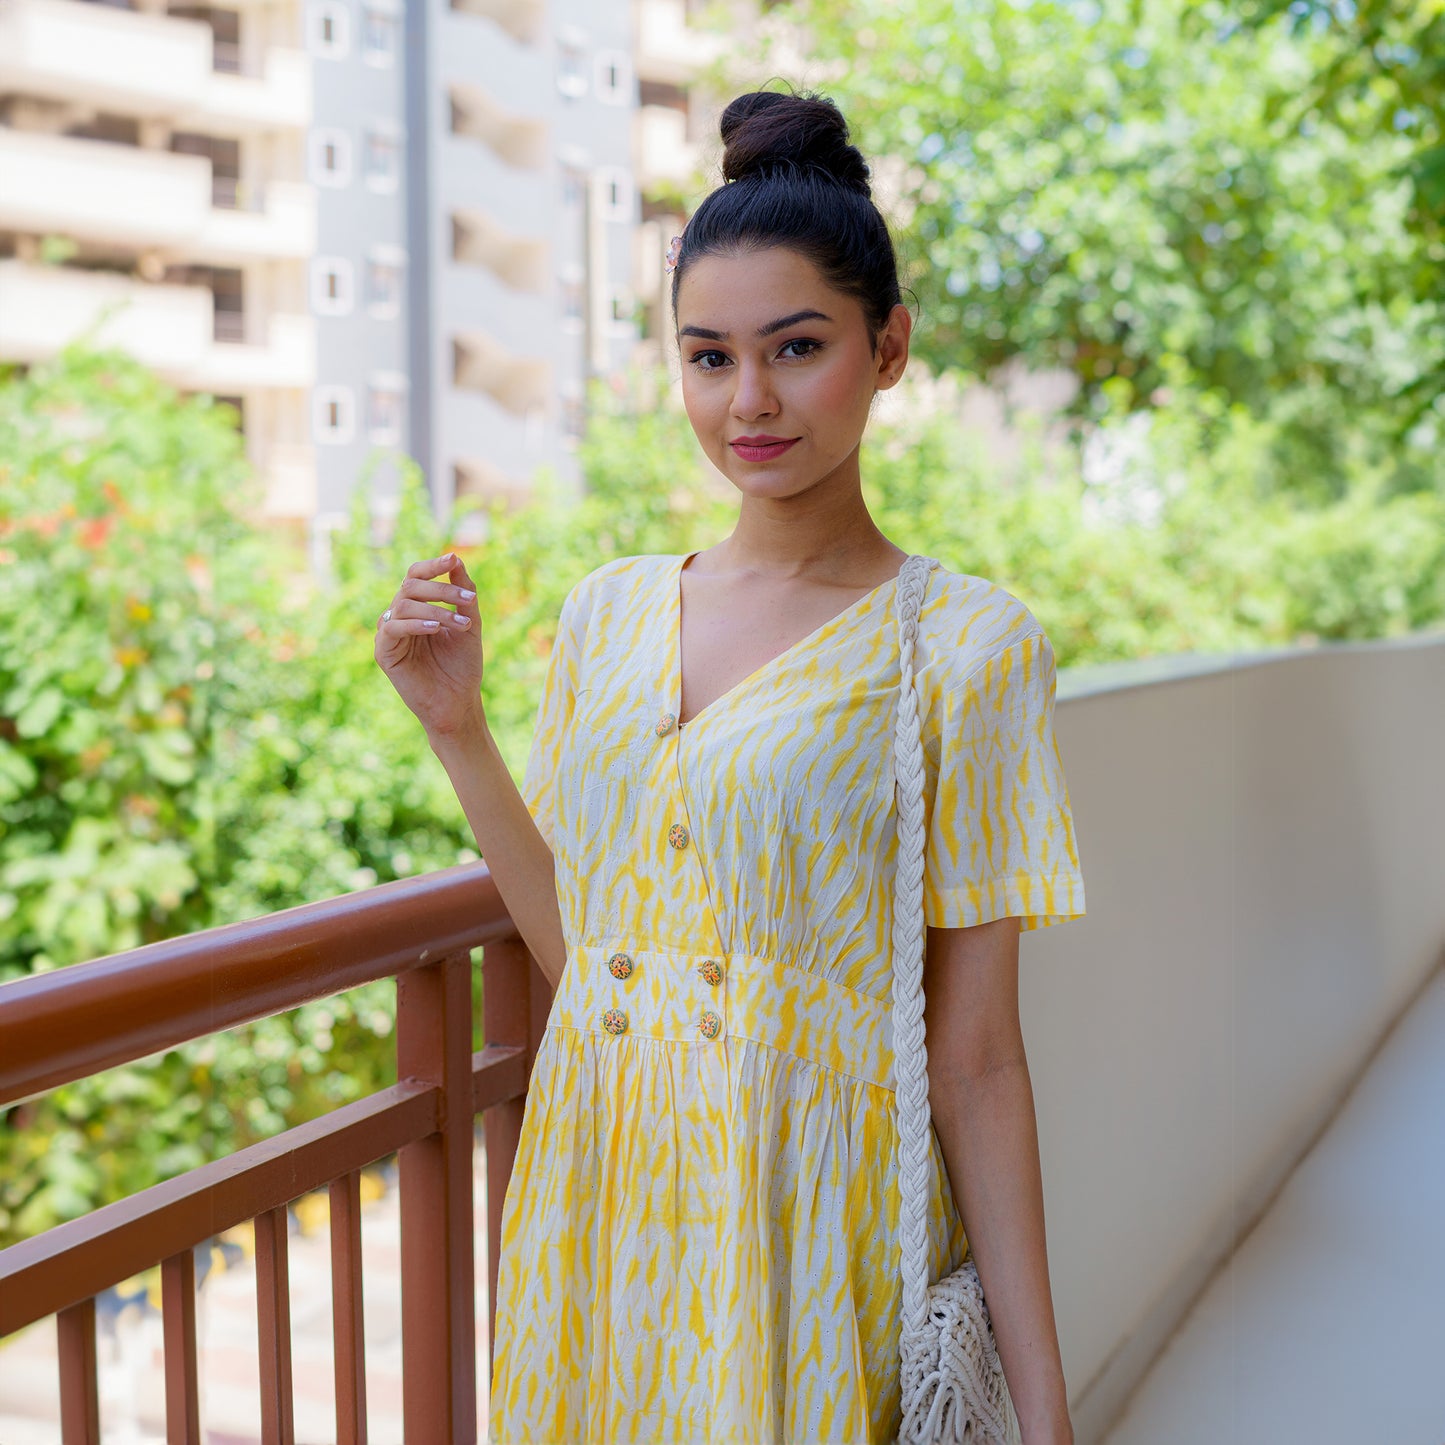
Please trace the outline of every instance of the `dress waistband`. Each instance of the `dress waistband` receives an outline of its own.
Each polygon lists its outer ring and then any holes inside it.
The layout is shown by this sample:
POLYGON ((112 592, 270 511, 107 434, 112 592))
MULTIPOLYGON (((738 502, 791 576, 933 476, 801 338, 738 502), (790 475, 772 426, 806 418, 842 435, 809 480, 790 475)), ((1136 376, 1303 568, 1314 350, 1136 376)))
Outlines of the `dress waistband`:
POLYGON ((575 945, 569 953, 547 1023, 608 1037, 624 1033, 707 1048, 719 1047, 728 1036, 747 1039, 889 1089, 893 1088, 891 1000, 863 993, 771 958, 725 952, 699 953, 575 945))

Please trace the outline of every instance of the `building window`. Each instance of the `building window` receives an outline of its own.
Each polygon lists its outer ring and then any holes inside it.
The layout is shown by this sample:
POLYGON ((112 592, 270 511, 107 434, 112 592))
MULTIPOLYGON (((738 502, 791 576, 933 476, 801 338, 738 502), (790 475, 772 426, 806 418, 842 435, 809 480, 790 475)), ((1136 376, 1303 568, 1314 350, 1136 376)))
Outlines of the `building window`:
POLYGON ((308 11, 308 40, 312 54, 320 57, 340 59, 346 56, 350 49, 350 16, 348 8, 337 0, 314 0, 308 11))
POLYGON ((624 105, 630 103, 632 88, 632 75, 630 58, 626 52, 615 50, 599 51, 595 59, 595 85, 598 98, 606 103, 624 105))
POLYGON ((406 377, 392 373, 371 376, 368 388, 368 434, 371 442, 380 445, 395 445, 401 442, 407 385, 406 377))
POLYGON ((354 306, 354 275, 351 261, 343 257, 320 256, 313 258, 311 270, 312 309, 316 315, 337 316, 349 314, 354 306))
POLYGON ((401 306, 405 254, 397 247, 376 247, 369 253, 366 265, 366 298, 369 312, 375 317, 390 317, 398 314, 401 306))
POLYGON ((634 302, 631 292, 625 289, 616 289, 610 295, 610 319, 615 331, 630 332, 635 329, 634 314, 634 302))
POLYGON ((334 188, 341 188, 350 184, 352 167, 351 140, 345 131, 333 128, 318 128, 311 131, 310 142, 311 174, 314 183, 334 188))
POLYGON ((558 46, 557 73, 557 87, 562 94, 574 99, 586 93, 587 86, 587 67, 586 52, 581 45, 573 42, 561 41, 558 46))
POLYGON ((580 167, 564 164, 561 171, 563 204, 570 208, 580 208, 583 204, 586 192, 586 172, 580 167))
POLYGON ((368 129, 365 136, 364 149, 364 177, 369 188, 379 191, 393 191, 397 187, 400 169, 400 141, 396 134, 385 130, 368 129))
POLYGON ((574 322, 580 324, 584 319, 585 291, 582 277, 578 274, 568 273, 558 277, 562 304, 562 315, 565 322, 574 322))
POLYGON ((341 385, 321 385, 313 390, 313 430, 316 441, 328 444, 345 444, 353 440, 355 426, 355 402, 351 388, 341 385))
POLYGON ((367 3, 362 11, 362 51, 364 59, 375 64, 390 65, 394 63, 399 50, 400 28, 399 16, 393 11, 367 3))
POLYGON ((633 221, 633 190, 631 176, 627 170, 616 167, 599 167, 596 173, 599 189, 601 213, 604 219, 625 222, 633 221))

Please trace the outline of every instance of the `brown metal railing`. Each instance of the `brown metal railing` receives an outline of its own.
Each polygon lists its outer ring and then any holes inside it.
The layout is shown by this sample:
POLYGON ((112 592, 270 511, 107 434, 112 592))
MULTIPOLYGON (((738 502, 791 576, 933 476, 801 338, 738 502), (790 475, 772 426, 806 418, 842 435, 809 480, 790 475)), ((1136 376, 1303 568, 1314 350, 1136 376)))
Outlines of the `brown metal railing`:
POLYGON ((286 1208, 303 1194, 329 1185, 338 1445, 363 1445, 367 1437, 362 1335, 359 1170, 394 1152, 400 1156, 403 1411, 407 1441, 465 1442, 477 1439, 472 1176, 473 1115, 484 1112, 488 1191, 489 1315, 494 1324, 501 1209, 518 1141, 527 1082, 551 1001, 551 988, 519 939, 484 864, 471 864, 164 942, 0 986, 0 1107, 176 1045, 387 977, 397 979, 397 1085, 0 1251, 0 1336, 57 1315, 63 1445, 99 1445, 95 1295, 160 1263, 168 1443, 200 1442, 194 1246, 239 1223, 254 1221, 264 1445, 293 1442, 286 1208), (472 948, 482 947, 484 1048, 472 1052, 472 948))

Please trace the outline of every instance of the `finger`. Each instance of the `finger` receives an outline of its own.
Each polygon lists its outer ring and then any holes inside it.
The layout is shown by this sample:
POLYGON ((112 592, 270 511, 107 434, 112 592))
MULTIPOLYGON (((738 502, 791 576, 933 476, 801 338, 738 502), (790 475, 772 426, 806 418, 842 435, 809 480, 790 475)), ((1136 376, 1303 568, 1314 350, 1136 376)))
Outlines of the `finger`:
POLYGON ((479 611, 478 590, 475 582, 471 579, 464 562, 458 554, 454 554, 457 559, 456 566, 451 569, 451 580, 458 588, 457 604, 459 609, 464 611, 476 621, 480 621, 479 611), (468 592, 469 596, 461 595, 468 592))
POLYGON ((474 590, 448 582, 429 581, 413 578, 403 580, 398 597, 435 602, 449 602, 459 605, 476 600, 474 590))
POLYGON ((393 605, 391 623, 400 620, 431 620, 446 630, 465 631, 471 624, 471 618, 462 612, 449 609, 438 604, 402 597, 393 605))
POLYGON ((421 560, 411 564, 406 573, 407 578, 417 578, 430 579, 450 570, 458 560, 455 553, 449 552, 439 557, 421 560))

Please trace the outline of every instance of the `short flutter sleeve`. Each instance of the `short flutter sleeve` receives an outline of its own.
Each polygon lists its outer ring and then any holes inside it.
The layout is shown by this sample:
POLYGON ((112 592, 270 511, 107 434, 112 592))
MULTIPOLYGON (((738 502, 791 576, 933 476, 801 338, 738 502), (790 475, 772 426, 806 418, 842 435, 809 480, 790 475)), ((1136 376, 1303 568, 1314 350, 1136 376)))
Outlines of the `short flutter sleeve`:
POLYGON ((1056 671, 1053 649, 1044 632, 1036 628, 994 652, 944 695, 937 733, 936 783, 928 822, 924 885, 924 923, 936 927, 964 927, 1018 915, 1021 931, 1061 923, 1085 914, 1085 898, 1069 796, 1054 730, 1056 671))
POLYGON ((548 659, 537 710, 535 724, 520 791, 540 832, 554 851, 554 815, 555 791, 563 741, 572 718, 577 691, 581 642, 582 612, 579 583, 567 594, 560 610, 557 631, 548 659))

